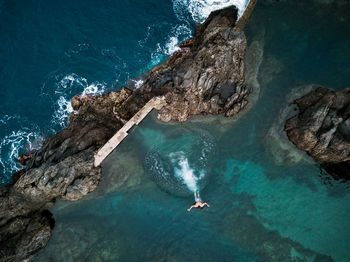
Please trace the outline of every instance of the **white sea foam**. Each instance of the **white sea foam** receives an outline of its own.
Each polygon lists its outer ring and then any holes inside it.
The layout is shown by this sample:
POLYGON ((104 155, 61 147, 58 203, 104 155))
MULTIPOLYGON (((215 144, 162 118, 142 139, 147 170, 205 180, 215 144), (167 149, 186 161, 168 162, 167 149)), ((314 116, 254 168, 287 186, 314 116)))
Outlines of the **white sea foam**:
POLYGON ((183 24, 177 26, 172 29, 168 39, 166 42, 165 47, 163 50, 167 55, 172 55, 175 51, 179 50, 178 44, 182 41, 191 37, 192 32, 189 26, 183 24))
POLYGON ((66 125, 66 121, 71 113, 73 112, 73 109, 71 105, 71 101, 66 99, 64 96, 60 96, 57 102, 57 107, 55 113, 54 111, 53 122, 55 123, 62 127, 65 127, 66 125))
POLYGON ((140 88, 144 82, 144 81, 140 79, 141 80, 133 80, 135 84, 133 85, 135 85, 135 89, 140 88))
POLYGON ((238 16, 240 17, 244 12, 246 8, 249 3, 249 0, 173 0, 173 5, 174 11, 178 18, 183 21, 186 20, 186 13, 189 14, 196 23, 202 23, 209 15, 213 11, 221 9, 227 7, 231 5, 235 5, 238 9, 238 16))
MULTIPOLYGON (((0 138, 0 169, 3 176, 0 177, 0 184, 8 182, 8 178, 3 175, 7 174, 11 174, 17 171, 21 168, 17 160, 18 155, 24 152, 24 148, 27 151, 31 151, 37 149, 40 145, 42 141, 42 137, 40 135, 39 128, 31 124, 27 125, 29 126, 24 127, 20 127, 14 130, 10 130, 6 135, 0 138)), ((5 129, 5 127, 8 128, 13 125, 17 126, 21 126, 29 123, 24 119, 22 119, 18 116, 10 116, 6 115, 0 119, 0 127, 5 129)))
POLYGON ((178 46, 180 42, 186 39, 190 38, 192 33, 190 27, 184 24, 173 27, 164 43, 163 44, 159 43, 157 45, 156 51, 151 54, 151 62, 148 66, 149 69, 153 68, 156 65, 160 63, 165 56, 169 56, 180 49, 178 46))
POLYGON ((63 77, 56 85, 57 87, 54 94, 58 95, 56 102, 56 108, 53 117, 52 122, 57 125, 61 127, 65 127, 67 120, 69 116, 73 111, 71 104, 71 97, 76 94, 87 95, 102 95, 105 91, 105 83, 94 82, 89 84, 86 78, 78 76, 78 75, 73 73, 63 77))
POLYGON ((175 174, 175 176, 181 180, 187 187, 190 191, 194 192, 198 190, 199 190, 197 182, 204 177, 204 173, 202 172, 201 171, 200 176, 196 176, 193 169, 190 166, 188 160, 185 156, 184 152, 180 151, 181 152, 177 152, 169 154, 169 156, 172 162, 178 166, 174 168, 175 174))
POLYGON ((104 93, 105 89, 105 85, 97 82, 95 83, 93 83, 86 87, 81 94, 84 96, 85 95, 102 95, 104 93))

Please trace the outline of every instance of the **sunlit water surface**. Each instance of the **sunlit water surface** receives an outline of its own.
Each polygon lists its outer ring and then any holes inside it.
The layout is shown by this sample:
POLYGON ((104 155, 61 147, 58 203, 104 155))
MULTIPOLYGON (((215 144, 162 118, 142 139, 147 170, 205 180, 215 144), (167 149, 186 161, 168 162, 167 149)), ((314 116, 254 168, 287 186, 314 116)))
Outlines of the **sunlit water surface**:
POLYGON ((264 58, 258 79, 262 87, 258 102, 249 112, 237 121, 227 120, 220 117, 197 118, 183 124, 175 123, 164 124, 157 121, 155 112, 149 115, 123 142, 103 164, 103 180, 97 190, 75 203, 59 201, 52 210, 56 223, 50 242, 38 257, 38 261, 326 261, 348 262, 350 258, 350 182, 334 181, 312 161, 301 161, 297 163, 277 165, 266 142, 266 134, 285 104, 286 98, 291 89, 302 84, 317 83, 337 89, 345 88, 350 81, 350 33, 349 6, 326 8, 311 4, 294 5, 284 2, 271 5, 258 4, 246 29, 248 44, 257 38, 260 30, 265 30, 264 37, 257 40, 264 43, 264 58), (199 189, 202 198, 212 206, 201 210, 185 211, 194 202, 191 190, 199 189))

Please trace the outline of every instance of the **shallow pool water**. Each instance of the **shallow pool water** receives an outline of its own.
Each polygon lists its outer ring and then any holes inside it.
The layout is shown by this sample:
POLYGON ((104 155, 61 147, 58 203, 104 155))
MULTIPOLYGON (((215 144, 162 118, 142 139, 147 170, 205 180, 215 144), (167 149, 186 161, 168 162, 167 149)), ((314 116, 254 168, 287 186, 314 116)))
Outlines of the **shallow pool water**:
MULTIPOLYGON (((73 203, 60 201, 52 209, 56 222, 52 237, 47 247, 39 254, 38 261, 315 261, 327 261, 348 262, 350 257, 350 182, 334 180, 315 163, 307 157, 291 159, 288 154, 278 155, 278 160, 271 152, 281 152, 277 149, 283 142, 283 136, 270 144, 267 134, 280 115, 280 110, 286 107, 291 90, 304 90, 301 86, 316 83, 337 89, 345 88, 350 81, 350 50, 346 48, 350 43, 350 6, 322 6, 308 0, 298 4, 285 1, 266 5, 258 3, 246 29, 248 45, 257 40, 264 51, 263 60, 257 78, 261 87, 257 103, 237 121, 216 117, 197 117, 185 123, 159 123, 154 112, 148 116, 103 163, 103 180, 97 189, 82 200, 73 203), (185 211, 194 201, 191 191, 193 184, 192 175, 199 179, 196 185, 203 200, 208 202, 211 206, 202 210, 185 211), (157 158, 166 172, 151 169, 156 165, 157 158), (209 150, 201 160, 202 150, 208 146, 209 150), (191 180, 179 179, 188 176, 191 180)), ((292 157, 301 153, 292 146, 289 152, 292 157)))

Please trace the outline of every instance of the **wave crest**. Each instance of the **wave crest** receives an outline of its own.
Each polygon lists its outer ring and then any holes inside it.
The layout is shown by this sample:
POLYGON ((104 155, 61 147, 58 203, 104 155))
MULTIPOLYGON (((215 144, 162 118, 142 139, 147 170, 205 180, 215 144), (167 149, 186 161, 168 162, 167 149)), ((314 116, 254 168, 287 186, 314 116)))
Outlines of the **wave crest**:
POLYGON ((6 134, 0 137, 0 169, 3 175, 0 178, 0 185, 8 183, 13 173, 23 168, 18 162, 17 159, 20 154, 33 151, 39 149, 43 141, 43 137, 42 137, 38 127, 24 118, 22 118, 16 115, 12 116, 4 115, 0 120, 0 128, 7 131, 6 134))
POLYGON ((190 38, 192 34, 192 31, 188 25, 182 24, 183 25, 178 25, 172 28, 172 29, 167 37, 164 41, 163 44, 157 43, 157 47, 155 51, 151 54, 151 61, 148 65, 147 68, 150 70, 155 66, 163 61, 167 56, 171 56, 172 54, 181 49, 177 46, 186 39, 190 38))
MULTIPOLYGON (((96 82, 88 83, 87 79, 76 74, 72 73, 65 76, 60 80, 57 80, 55 92, 55 111, 53 115, 52 121, 53 125, 62 128, 66 127, 68 117, 73 111, 71 104, 71 97, 77 94, 86 95, 102 95, 105 91, 105 83, 96 82)), ((59 77, 55 77, 56 80, 59 77)))
POLYGON ((173 0, 173 5, 174 11, 178 19, 182 21, 187 21, 189 15, 196 23, 202 23, 209 16, 211 12, 217 10, 233 5, 238 8, 238 16, 240 17, 243 13, 249 3, 249 0, 173 0))

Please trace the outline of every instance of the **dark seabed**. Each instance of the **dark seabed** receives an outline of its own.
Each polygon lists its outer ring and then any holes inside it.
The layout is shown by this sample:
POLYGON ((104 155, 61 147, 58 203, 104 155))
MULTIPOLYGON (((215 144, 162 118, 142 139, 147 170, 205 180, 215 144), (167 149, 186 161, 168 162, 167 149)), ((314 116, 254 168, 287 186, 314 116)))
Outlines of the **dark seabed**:
MULTIPOLYGON (((250 111, 237 121, 218 117, 197 117, 183 124, 175 123, 164 124, 157 121, 155 112, 149 115, 124 141, 103 164, 103 180, 97 189, 82 200, 75 202, 58 201, 52 210, 56 223, 50 243, 40 254, 37 261, 323 261, 349 262, 350 255, 350 182, 332 179, 314 162, 281 138, 271 141, 270 134, 274 132, 280 111, 288 105, 288 99, 302 90, 304 85, 315 83, 338 90, 347 87, 350 82, 350 5, 323 5, 308 1, 285 1, 272 4, 258 3, 245 30, 248 41, 247 58, 256 48, 263 52, 259 73, 255 76, 261 88, 251 95, 259 98, 250 111), (185 211, 193 202, 192 189, 199 189, 202 198, 212 206, 203 210, 185 211)), ((95 6, 88 1, 84 6, 60 2, 59 7, 49 6, 43 0, 31 14, 21 12, 24 4, 3 1, 0 10, 9 10, 18 15, 17 19, 3 11, 0 19, 8 24, 21 23, 12 29, 0 23, 2 42, 14 34, 20 47, 0 47, 1 57, 8 57, 7 67, 2 65, 0 78, 20 93, 20 97, 12 97, 14 92, 7 88, 1 102, 1 112, 9 116, 21 115, 20 111, 9 111, 10 106, 19 109, 21 104, 27 105, 28 119, 37 119, 38 123, 29 120, 27 128, 33 133, 31 125, 38 126, 38 134, 49 127, 57 131, 60 127, 56 117, 58 101, 68 101, 71 95, 93 86, 97 93, 122 86, 129 77, 136 76, 163 59, 179 41, 191 35, 194 23, 189 13, 179 11, 178 1, 115 1, 95 6), (34 39, 25 49, 20 48, 27 39, 26 33, 34 39), (42 20, 39 14, 45 17, 45 23, 40 31, 36 29, 42 20), (61 34, 47 34, 54 26, 61 34), (36 68, 26 69, 27 63, 37 64, 36 68), (28 88, 36 85, 41 88, 28 88)), ((9 131, 18 129, 27 122, 9 117, 9 131)), ((255 66, 259 61, 247 61, 247 68, 255 66)))

